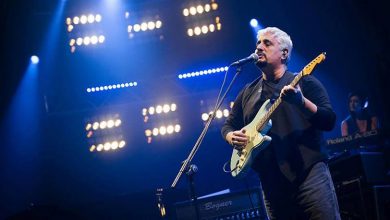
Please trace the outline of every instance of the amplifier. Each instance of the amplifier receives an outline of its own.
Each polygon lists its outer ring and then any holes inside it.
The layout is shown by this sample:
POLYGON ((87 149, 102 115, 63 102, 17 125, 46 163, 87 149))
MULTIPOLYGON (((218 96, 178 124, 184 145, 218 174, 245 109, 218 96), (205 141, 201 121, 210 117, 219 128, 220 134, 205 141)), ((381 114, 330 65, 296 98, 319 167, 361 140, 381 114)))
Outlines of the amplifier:
POLYGON ((386 183, 386 171, 384 157, 383 153, 379 152, 357 152, 353 153, 347 153, 343 156, 338 157, 333 159, 329 162, 329 168, 334 182, 337 183, 350 180, 359 178, 363 180, 363 183, 373 184, 377 184, 386 183))
MULTIPOLYGON (((197 206, 199 215, 199 219, 203 220, 232 219, 266 219, 266 214, 262 197, 262 192, 258 187, 253 189, 230 193, 199 199, 197 201, 197 206)), ((196 207, 193 202, 189 201, 175 203, 176 213, 177 220, 196 220, 196 207)))

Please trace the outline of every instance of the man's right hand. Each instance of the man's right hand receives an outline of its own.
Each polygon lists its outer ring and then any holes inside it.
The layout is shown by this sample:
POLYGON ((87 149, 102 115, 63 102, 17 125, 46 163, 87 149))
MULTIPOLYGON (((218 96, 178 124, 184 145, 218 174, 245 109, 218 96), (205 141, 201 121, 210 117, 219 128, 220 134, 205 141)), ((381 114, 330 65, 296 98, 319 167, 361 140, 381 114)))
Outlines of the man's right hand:
POLYGON ((236 149, 240 150, 244 148, 247 144, 248 142, 248 138, 246 134, 245 136, 246 131, 245 129, 241 129, 241 130, 232 131, 226 134, 226 140, 236 149))

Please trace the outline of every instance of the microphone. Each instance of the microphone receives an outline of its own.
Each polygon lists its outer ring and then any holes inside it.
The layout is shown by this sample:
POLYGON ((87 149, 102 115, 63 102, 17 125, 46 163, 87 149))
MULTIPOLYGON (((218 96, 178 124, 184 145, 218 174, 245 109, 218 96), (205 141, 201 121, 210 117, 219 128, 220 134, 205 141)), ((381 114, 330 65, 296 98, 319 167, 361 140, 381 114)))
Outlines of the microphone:
POLYGON ((256 62, 259 58, 257 54, 256 53, 252 53, 251 55, 245 58, 232 63, 230 66, 242 66, 250 62, 256 62))

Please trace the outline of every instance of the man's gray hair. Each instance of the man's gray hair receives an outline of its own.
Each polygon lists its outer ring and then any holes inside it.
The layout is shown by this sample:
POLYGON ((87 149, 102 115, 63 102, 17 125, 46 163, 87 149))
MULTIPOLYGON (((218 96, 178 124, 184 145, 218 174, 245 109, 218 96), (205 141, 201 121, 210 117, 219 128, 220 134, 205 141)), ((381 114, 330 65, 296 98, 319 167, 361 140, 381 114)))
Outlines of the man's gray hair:
POLYGON ((287 49, 288 51, 287 61, 290 60, 291 53, 292 51, 293 45, 292 41, 290 37, 287 33, 283 31, 278 28, 274 27, 267 27, 267 28, 259 30, 257 34, 257 39, 259 39, 260 35, 264 35, 264 34, 268 33, 275 37, 278 42, 280 46, 280 50, 282 50, 287 49))

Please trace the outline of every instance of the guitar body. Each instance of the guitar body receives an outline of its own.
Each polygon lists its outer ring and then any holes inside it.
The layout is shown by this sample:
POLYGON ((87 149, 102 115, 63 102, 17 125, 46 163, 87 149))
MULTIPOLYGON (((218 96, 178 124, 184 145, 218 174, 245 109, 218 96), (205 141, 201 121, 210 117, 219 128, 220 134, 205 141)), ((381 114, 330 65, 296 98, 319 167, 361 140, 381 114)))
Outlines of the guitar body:
POLYGON ((239 177, 237 178, 243 177, 247 174, 251 167, 252 162, 259 153, 268 146, 272 139, 268 136, 266 134, 272 126, 271 120, 269 120, 261 131, 257 131, 256 126, 258 123, 264 116, 268 111, 271 106, 270 100, 267 100, 261 107, 252 122, 247 125, 242 129, 246 130, 246 134, 248 137, 248 143, 243 150, 238 150, 234 149, 232 155, 231 159, 230 164, 231 173, 233 177, 239 177))

